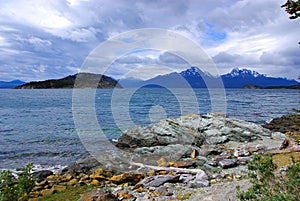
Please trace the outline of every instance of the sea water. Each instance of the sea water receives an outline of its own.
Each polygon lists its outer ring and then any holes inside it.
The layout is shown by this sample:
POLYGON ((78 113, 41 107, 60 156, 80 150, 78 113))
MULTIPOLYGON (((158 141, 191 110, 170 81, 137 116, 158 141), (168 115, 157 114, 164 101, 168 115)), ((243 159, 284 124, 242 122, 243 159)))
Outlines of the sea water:
MULTIPOLYGON (((195 89, 192 94, 188 89, 145 89, 81 89, 80 96, 74 96, 73 89, 14 90, 6 89, 0 91, 0 168, 19 168, 30 162, 44 166, 56 166, 69 164, 89 154, 83 145, 77 133, 79 129, 76 124, 86 122, 82 125, 88 127, 92 120, 81 114, 93 110, 98 127, 105 135, 108 141, 119 137, 127 129, 136 125, 145 125, 156 122, 165 118, 174 118, 191 113, 202 114, 210 112, 219 112, 224 113, 228 116, 254 122, 259 124, 263 124, 276 117, 292 112, 291 108, 298 108, 299 90, 258 90, 226 89, 226 91, 219 89, 210 90, 202 89, 195 89), (91 103, 87 108, 95 108, 92 110, 81 109, 79 113, 77 106, 82 104, 91 103)), ((105 150, 105 146, 100 148, 105 150)))

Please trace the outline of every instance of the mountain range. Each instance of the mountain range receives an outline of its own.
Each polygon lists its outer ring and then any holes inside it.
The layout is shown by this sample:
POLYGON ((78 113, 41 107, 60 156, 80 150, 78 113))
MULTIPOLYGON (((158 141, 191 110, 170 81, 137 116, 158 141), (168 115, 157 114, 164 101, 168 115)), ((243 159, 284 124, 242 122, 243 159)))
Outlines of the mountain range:
POLYGON ((7 89, 11 88, 15 88, 15 87, 20 85, 25 84, 25 82, 18 80, 15 80, 7 82, 5 81, 0 81, 0 88, 9 88, 7 89))
POLYGON ((207 72, 202 71, 196 67, 192 67, 179 73, 175 72, 163 75, 159 75, 148 80, 128 79, 118 80, 118 81, 108 76, 88 73, 80 73, 60 79, 26 83, 19 80, 15 80, 10 82, 6 82, 0 81, 0 88, 16 88, 21 89, 44 88, 73 88, 77 77, 84 81, 76 85, 77 88, 88 88, 92 87, 105 88, 115 88, 113 87, 122 88, 120 87, 129 88, 143 87, 148 88, 157 88, 161 87, 170 88, 208 88, 206 87, 215 88, 223 87, 228 88, 293 88, 298 88, 299 82, 290 79, 270 77, 252 70, 241 68, 235 68, 229 73, 218 76, 214 76, 207 72))
POLYGON ((168 74, 164 75, 160 75, 145 81, 140 80, 128 79, 120 80, 119 83, 125 88, 136 87, 140 87, 142 86, 152 88, 156 87, 177 88, 185 88, 189 87, 196 88, 204 88, 208 87, 215 88, 221 87, 230 88, 242 88, 247 85, 254 85, 263 88, 269 87, 269 88, 281 86, 286 86, 299 85, 298 81, 284 78, 279 78, 271 77, 264 75, 252 70, 246 69, 234 68, 230 73, 224 74, 220 76, 214 76, 207 72, 203 72, 198 67, 192 67, 179 73, 175 72, 168 74))

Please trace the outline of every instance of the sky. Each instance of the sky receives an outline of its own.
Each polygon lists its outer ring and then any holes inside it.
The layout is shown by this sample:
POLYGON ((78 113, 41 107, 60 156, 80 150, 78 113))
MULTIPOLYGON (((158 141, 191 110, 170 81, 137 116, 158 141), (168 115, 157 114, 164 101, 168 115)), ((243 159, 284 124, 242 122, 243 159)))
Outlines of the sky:
MULTIPOLYGON (((152 28, 165 29, 181 35, 199 46, 213 61, 219 74, 224 74, 237 67, 251 69, 270 76, 296 79, 300 73, 300 24, 300 19, 290 20, 288 15, 281 6, 286 0, 266 0, 262 1, 244 0, 115 0, 16 0, 0 0, 0 80, 8 81, 18 79, 25 81, 52 79, 61 78, 82 71, 82 66, 93 50, 106 41, 117 37, 122 33, 138 29, 152 28)), ((162 49, 150 49, 128 52, 114 61, 112 66, 118 67, 109 71, 109 75, 117 79, 129 77, 143 79, 148 79, 154 76, 172 71, 180 71, 188 67, 187 63, 177 56, 168 52, 168 48, 162 49), (124 69, 134 69, 132 73, 126 74, 124 69)))

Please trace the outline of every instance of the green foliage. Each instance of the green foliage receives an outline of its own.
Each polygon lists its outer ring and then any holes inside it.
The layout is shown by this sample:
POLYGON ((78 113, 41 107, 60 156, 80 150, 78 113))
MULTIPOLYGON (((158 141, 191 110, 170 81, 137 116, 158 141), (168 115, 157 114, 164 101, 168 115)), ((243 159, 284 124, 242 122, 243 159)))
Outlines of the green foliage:
POLYGON ((300 0, 287 0, 287 2, 280 7, 284 7, 287 13, 291 15, 290 18, 291 19, 295 19, 299 17, 300 17, 300 0))
POLYGON ((255 155, 253 162, 249 163, 248 166, 249 170, 251 170, 248 175, 250 181, 253 185, 247 191, 243 192, 240 191, 240 188, 237 188, 237 197, 243 201, 247 200, 258 201, 291 201, 300 200, 300 162, 296 163, 293 160, 293 164, 287 168, 286 173, 283 175, 276 172, 277 166, 273 163, 271 155, 255 155))
POLYGON ((35 180, 30 172, 31 172, 33 165, 32 163, 29 163, 21 173, 18 178, 19 179, 15 179, 15 178, 11 172, 7 170, 4 170, 0 172, 0 201, 24 201, 28 199, 28 196, 35 184, 35 180))
MULTIPOLYGON (((296 18, 300 17, 300 0, 287 0, 287 2, 280 7, 285 8, 285 10, 289 15, 290 13, 290 19, 298 19, 296 18)), ((299 45, 300 43, 300 42, 298 43, 299 45)))

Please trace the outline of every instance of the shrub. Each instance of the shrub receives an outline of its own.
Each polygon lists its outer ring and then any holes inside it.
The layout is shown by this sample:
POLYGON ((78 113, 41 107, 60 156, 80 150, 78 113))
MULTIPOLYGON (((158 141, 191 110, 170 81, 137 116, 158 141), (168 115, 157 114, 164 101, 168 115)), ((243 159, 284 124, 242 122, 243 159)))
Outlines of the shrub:
POLYGON ((250 181, 253 185, 246 192, 241 192, 238 187, 237 197, 242 201, 246 200, 261 201, 293 201, 300 200, 300 162, 296 163, 293 159, 293 164, 287 167, 285 174, 280 174, 277 170, 277 166, 273 163, 271 155, 255 155, 253 162, 248 163, 248 169, 251 170, 248 175, 250 181))
POLYGON ((7 170, 4 170, 0 172, 0 201, 24 201, 28 199, 29 194, 33 188, 35 184, 35 180, 30 172, 31 172, 33 165, 32 163, 28 163, 25 168, 20 174, 16 180, 15 178, 11 172, 7 170))

